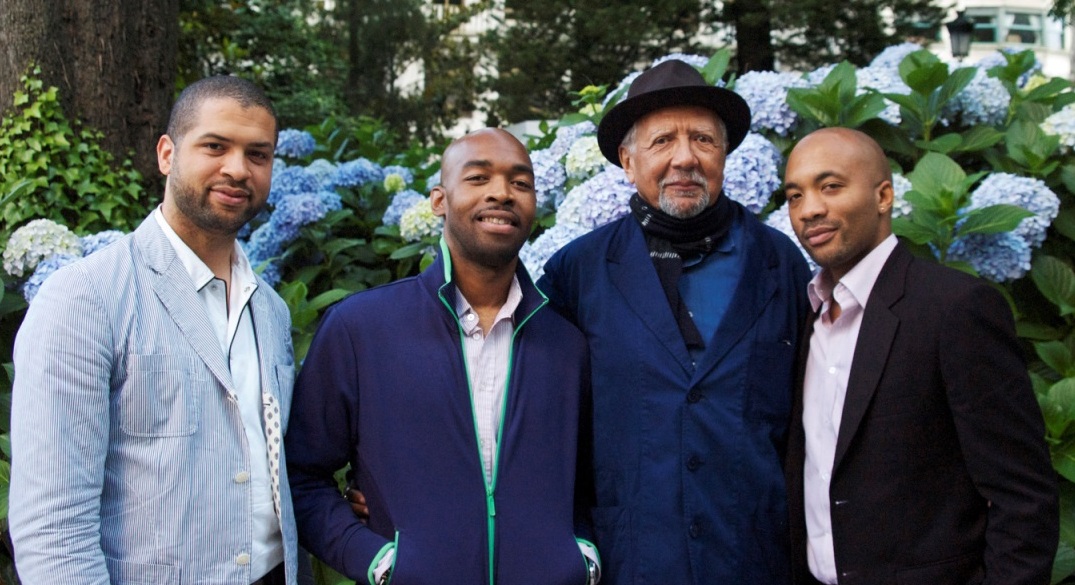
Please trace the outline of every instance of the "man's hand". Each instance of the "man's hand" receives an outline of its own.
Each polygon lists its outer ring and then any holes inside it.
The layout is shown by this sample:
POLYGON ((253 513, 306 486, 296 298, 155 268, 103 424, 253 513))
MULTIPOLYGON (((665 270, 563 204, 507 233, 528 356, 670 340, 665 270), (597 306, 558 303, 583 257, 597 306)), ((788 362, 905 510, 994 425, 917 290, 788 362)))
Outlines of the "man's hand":
POLYGON ((353 485, 349 483, 346 487, 344 493, 345 498, 351 506, 353 513, 364 522, 368 521, 369 516, 369 512, 364 495, 353 485))

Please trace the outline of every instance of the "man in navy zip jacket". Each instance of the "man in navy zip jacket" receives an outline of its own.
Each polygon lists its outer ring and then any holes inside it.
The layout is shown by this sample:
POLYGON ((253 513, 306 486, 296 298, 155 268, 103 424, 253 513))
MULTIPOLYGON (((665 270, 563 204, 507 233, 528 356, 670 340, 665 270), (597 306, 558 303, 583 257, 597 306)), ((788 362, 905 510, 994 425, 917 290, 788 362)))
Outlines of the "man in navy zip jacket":
POLYGON ((446 222, 438 260, 420 275, 350 296, 326 314, 297 381, 286 448, 300 542, 315 555, 358 583, 582 585, 596 580, 596 551, 575 535, 576 446, 582 405, 588 404, 589 364, 585 338, 575 327, 546 306, 548 300, 532 283, 516 254, 529 235, 535 212, 534 175, 525 147, 504 130, 486 129, 457 140, 442 155, 442 183, 431 191, 430 204, 446 222), (333 473, 348 463, 370 506, 367 523, 357 518, 339 491, 333 473))

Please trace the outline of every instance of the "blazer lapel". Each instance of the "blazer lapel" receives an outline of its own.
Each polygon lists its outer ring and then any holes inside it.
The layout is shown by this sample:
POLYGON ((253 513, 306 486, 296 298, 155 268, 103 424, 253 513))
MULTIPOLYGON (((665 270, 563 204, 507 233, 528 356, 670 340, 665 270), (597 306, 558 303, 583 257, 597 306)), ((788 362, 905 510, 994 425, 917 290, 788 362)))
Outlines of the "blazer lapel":
POLYGON ((912 259, 911 254, 901 245, 897 245, 883 267, 866 305, 849 376, 842 418, 837 440, 833 470, 837 468, 853 439, 871 402, 885 367, 899 324, 899 319, 890 309, 903 295, 907 269, 912 259))
POLYGON ((235 389, 226 360, 206 315, 204 307, 194 288, 189 275, 178 260, 174 249, 152 215, 141 224, 136 233, 135 239, 147 265, 153 272, 153 286, 157 296, 194 351, 198 354, 213 374, 225 387, 229 393, 234 393, 235 389))
POLYGON ((638 317, 688 374, 693 370, 691 359, 679 330, 668 301, 649 256, 649 252, 640 226, 629 217, 615 236, 607 256, 610 276, 614 285, 638 317))

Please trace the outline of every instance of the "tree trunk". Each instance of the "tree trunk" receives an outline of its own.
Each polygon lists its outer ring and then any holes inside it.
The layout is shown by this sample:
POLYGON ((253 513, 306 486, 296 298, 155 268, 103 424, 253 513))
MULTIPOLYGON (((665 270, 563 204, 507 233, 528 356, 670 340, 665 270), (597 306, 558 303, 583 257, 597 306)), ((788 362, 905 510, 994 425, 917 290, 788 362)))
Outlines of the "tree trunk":
POLYGON ((158 138, 165 130, 175 87, 179 0, 115 0, 108 2, 85 0, 0 0, 0 109, 11 106, 13 92, 21 88, 19 78, 33 62, 39 66, 46 86, 57 86, 64 110, 69 118, 81 120, 104 134, 102 145, 121 160, 133 149, 135 167, 152 181, 159 176, 154 147, 158 138))
POLYGON ((771 24, 768 0, 732 0, 725 3, 725 9, 736 30, 738 75, 750 71, 774 71, 774 52, 771 42, 771 24))

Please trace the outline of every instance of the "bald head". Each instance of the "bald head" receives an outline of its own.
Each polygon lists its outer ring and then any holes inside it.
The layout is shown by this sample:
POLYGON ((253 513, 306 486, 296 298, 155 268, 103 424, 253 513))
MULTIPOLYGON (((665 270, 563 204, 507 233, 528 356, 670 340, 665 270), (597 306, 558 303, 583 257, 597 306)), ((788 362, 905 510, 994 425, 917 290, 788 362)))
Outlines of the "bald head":
POLYGON ((785 192, 788 202, 789 217, 798 238, 811 257, 837 280, 891 234, 891 210, 894 197, 891 171, 884 152, 874 140, 860 131, 843 128, 827 128, 812 133, 800 141, 789 156, 785 174, 785 192))
POLYGON ((484 152, 501 151, 504 157, 513 159, 520 170, 529 170, 532 174, 532 168, 529 156, 524 145, 512 134, 500 128, 484 128, 467 134, 452 141, 442 154, 440 185, 448 185, 455 181, 459 173, 469 166, 491 164, 489 160, 470 159, 471 155, 478 150, 484 152), (478 145, 491 147, 491 149, 479 149, 478 145))

